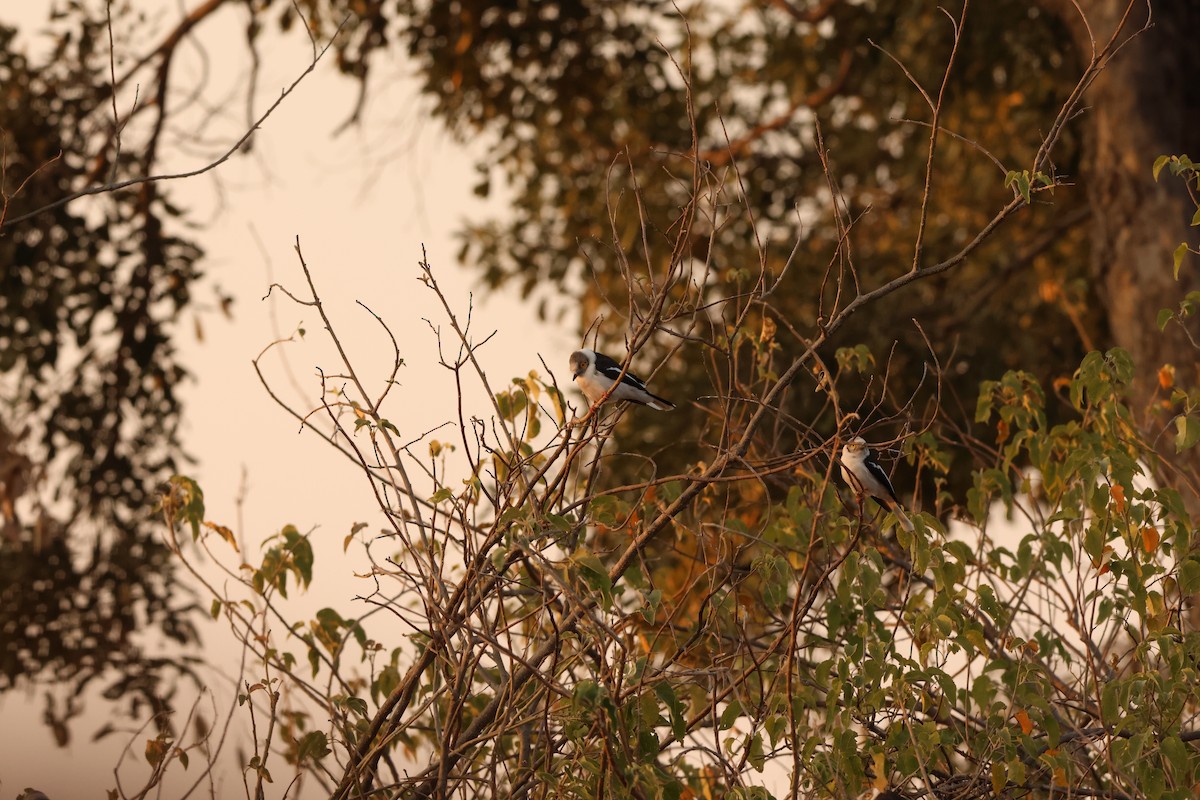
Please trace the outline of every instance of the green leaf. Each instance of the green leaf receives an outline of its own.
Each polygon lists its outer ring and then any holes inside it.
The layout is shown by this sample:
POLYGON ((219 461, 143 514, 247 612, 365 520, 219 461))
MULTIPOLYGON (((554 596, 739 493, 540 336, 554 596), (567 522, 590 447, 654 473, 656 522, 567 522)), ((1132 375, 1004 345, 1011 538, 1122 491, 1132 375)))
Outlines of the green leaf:
POLYGON ((400 684, 401 678, 396 666, 389 665, 384 668, 375 682, 373 687, 383 697, 389 697, 400 684))
POLYGON ((1015 177, 1015 182, 1019 193, 1026 204, 1029 204, 1031 199, 1031 187, 1028 172, 1024 172, 1015 177))
POLYGON ((589 508, 593 522, 611 528, 615 527, 620 523, 620 519, 623 514, 620 501, 614 496, 609 495, 595 498, 590 504, 589 508))
POLYGON ((656 617, 658 608, 661 603, 663 594, 660 589, 656 589, 644 595, 644 600, 645 604, 641 610, 642 615, 647 623, 653 623, 656 617))
POLYGON ((682 494, 683 484, 681 481, 670 481, 661 485, 658 489, 658 495, 665 503, 672 503, 682 494))
POLYGON ((547 513, 545 516, 546 521, 550 523, 552 527, 561 532, 566 533, 570 532, 574 525, 573 521, 568 517, 551 513, 547 513))
POLYGON ((357 697, 351 696, 344 701, 344 705, 358 716, 364 719, 368 718, 368 706, 365 700, 357 697))
POLYGON ((750 764, 758 772, 762 772, 765 765, 765 757, 762 736, 760 733, 755 733, 749 742, 749 752, 748 756, 750 764))
MULTIPOLYGON (((640 724, 643 728, 652 729, 665 721, 660 713, 659 702, 655 695, 649 692, 645 692, 638 696, 637 700, 640 724)), ((646 662, 645 658, 638 659, 640 667, 635 667, 635 672, 640 674, 644 669, 646 662)))
POLYGON ((1191 226, 1195 226, 1200 225, 1200 207, 1198 207, 1190 223, 1191 226))
POLYGON ((1188 767, 1188 749, 1178 735, 1168 735, 1163 738, 1161 748, 1164 759, 1171 767, 1177 776, 1186 775, 1188 767))
POLYGON ((213 599, 210 610, 211 617, 214 619, 218 619, 223 604, 220 599, 213 599))
POLYGON ((324 732, 319 730, 307 733, 299 741, 297 747, 297 763, 302 763, 307 760, 319 761, 331 752, 329 747, 327 738, 324 732))
POLYGON ((1174 316, 1174 312, 1169 309, 1163 309, 1158 312, 1157 319, 1157 324, 1161 333, 1165 328, 1166 326, 1174 316))
POLYGON ((314 557, 311 545, 307 537, 299 533, 293 525, 287 525, 282 531, 287 548, 290 552, 292 564, 297 575, 306 587, 311 585, 314 557))
POLYGON ((682 739, 686 732, 686 721, 684 717, 684 705, 677 697, 672 686, 664 680, 655 684, 655 693, 667 707, 670 712, 672 733, 678 739, 682 739))
POLYGON ((336 610, 328 607, 317 610, 316 617, 317 624, 314 629, 317 635, 318 640, 331 654, 336 655, 341 646, 341 631, 343 627, 350 629, 354 623, 345 621, 336 610))
POLYGON ((198 484, 192 479, 179 475, 175 475, 170 480, 170 499, 175 508, 179 518, 191 527, 194 541, 198 539, 201 525, 204 520, 205 510, 203 493, 198 484))
POLYGON ((309 646, 307 654, 308 659, 312 672, 312 676, 315 678, 319 674, 321 661, 319 650, 314 646, 309 646))
POLYGON ((1200 421, 1194 417, 1181 415, 1176 418, 1177 435, 1175 441, 1177 452, 1193 447, 1200 439, 1200 421))
POLYGON ((605 567, 598 557, 586 549, 581 549, 572 559, 579 570, 579 575, 588 586, 602 595, 605 606, 612 605, 612 582, 605 567))
POLYGON ((742 709, 740 703, 736 700, 731 700, 722 713, 719 719, 719 730, 726 730, 731 728, 742 713, 742 709))
POLYGON ((1107 724, 1114 724, 1119 720, 1121 711, 1121 690, 1124 685, 1119 682, 1109 681, 1103 686, 1101 697, 1102 720, 1107 724))
POLYGON ((1179 567, 1177 581, 1178 579, 1180 591, 1186 594, 1190 594, 1200 591, 1200 562, 1193 558, 1189 558, 1181 563, 1179 567))
POLYGON ((586 708, 595 704, 601 695, 601 688, 596 681, 589 679, 585 679, 578 682, 575 687, 573 695, 573 701, 576 705, 586 708))
POLYGON ((869 348, 863 344, 852 347, 844 347, 836 349, 835 358, 839 370, 848 371, 852 370, 861 373, 865 373, 875 366, 875 359, 869 348))
POLYGON ((1173 272, 1175 280, 1178 280, 1178 275, 1184 256, 1188 251, 1187 243, 1181 243, 1174 252, 1173 257, 1174 265, 1173 272))
POLYGON ((975 421, 979 423, 985 423, 989 420, 992 413, 994 400, 994 391, 997 384, 993 381, 983 381, 981 385, 975 416, 975 421))
POLYGON ((659 752, 660 742, 657 733, 652 729, 639 731, 638 751, 640 755, 643 759, 650 760, 656 758, 659 752))

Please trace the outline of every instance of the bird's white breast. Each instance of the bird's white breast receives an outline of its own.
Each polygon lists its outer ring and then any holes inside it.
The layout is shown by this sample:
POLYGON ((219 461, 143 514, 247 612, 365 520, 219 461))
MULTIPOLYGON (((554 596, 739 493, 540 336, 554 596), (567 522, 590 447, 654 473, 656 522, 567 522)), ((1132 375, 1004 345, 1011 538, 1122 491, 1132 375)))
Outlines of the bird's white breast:
POLYGON ((590 401, 594 402, 604 395, 611 384, 611 380, 607 383, 603 384, 591 376, 585 374, 576 377, 576 381, 584 394, 590 401))

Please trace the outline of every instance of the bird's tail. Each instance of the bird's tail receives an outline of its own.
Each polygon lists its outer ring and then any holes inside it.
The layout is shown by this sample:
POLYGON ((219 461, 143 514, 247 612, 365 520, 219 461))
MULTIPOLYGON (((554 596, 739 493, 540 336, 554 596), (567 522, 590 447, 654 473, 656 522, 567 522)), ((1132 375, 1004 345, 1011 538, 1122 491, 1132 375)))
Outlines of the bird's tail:
POLYGON ((891 509, 901 526, 907 531, 913 531, 915 526, 899 503, 893 503, 891 509))
POLYGON ((646 390, 646 393, 650 399, 644 403, 646 405, 657 410, 671 410, 675 408, 675 404, 646 390))

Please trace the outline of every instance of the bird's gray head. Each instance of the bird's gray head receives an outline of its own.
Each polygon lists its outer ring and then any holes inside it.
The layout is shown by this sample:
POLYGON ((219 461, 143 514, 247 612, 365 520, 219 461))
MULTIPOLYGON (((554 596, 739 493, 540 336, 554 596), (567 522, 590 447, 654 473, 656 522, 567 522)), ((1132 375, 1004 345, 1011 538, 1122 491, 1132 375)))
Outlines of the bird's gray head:
POLYGON ((866 441, 861 437, 856 437, 848 441, 844 446, 844 453, 854 455, 861 453, 865 453, 868 449, 866 441))
POLYGON ((579 350, 571 354, 569 361, 573 379, 585 373, 594 360, 594 356, 591 350, 579 350))

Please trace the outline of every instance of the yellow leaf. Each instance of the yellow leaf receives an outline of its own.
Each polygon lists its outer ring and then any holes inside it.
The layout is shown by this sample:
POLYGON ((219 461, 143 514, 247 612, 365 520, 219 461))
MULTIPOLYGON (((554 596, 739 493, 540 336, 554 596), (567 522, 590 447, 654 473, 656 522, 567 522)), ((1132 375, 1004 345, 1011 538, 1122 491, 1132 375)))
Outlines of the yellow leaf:
POLYGON ((993 762, 991 768, 991 782, 993 790, 996 795, 1000 795, 1007 784, 1007 769, 1005 764, 998 762, 993 762))
POLYGON ((1029 735, 1033 729, 1033 722, 1025 710, 1021 709, 1016 712, 1016 719, 1020 726, 1022 731, 1025 735, 1029 735))
POLYGON ((768 316, 763 316, 762 325, 759 339, 762 344, 773 340, 777 330, 777 325, 773 319, 768 316))
POLYGON ((146 740, 145 755, 146 761, 152 766, 158 766, 161 762, 167 751, 168 743, 164 740, 160 738, 146 740))
POLYGON ((878 751, 873 754, 873 770, 875 775, 873 783, 873 787, 881 792, 889 789, 889 782, 887 778, 886 763, 884 753, 878 751))
POLYGON ((229 528, 207 521, 202 524, 207 528, 215 532, 223 538, 226 542, 230 544, 236 552, 238 548, 234 534, 229 528))

